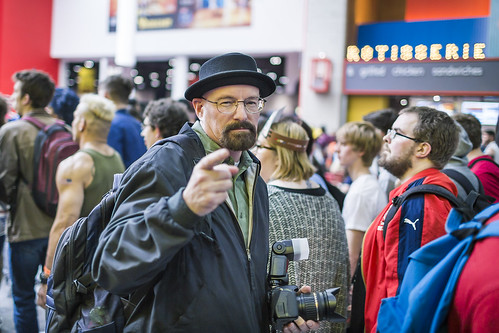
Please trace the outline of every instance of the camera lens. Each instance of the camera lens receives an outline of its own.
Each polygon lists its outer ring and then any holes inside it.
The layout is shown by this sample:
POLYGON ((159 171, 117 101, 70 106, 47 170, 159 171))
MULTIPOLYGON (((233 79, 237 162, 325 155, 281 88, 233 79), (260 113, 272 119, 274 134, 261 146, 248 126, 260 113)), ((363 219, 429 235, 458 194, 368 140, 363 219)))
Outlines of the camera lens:
POLYGON ((305 320, 322 321, 320 320, 336 321, 339 316, 335 313, 336 303, 336 299, 335 295, 338 293, 340 288, 332 288, 324 291, 307 294, 302 294, 296 297, 298 306, 299 315, 305 320))

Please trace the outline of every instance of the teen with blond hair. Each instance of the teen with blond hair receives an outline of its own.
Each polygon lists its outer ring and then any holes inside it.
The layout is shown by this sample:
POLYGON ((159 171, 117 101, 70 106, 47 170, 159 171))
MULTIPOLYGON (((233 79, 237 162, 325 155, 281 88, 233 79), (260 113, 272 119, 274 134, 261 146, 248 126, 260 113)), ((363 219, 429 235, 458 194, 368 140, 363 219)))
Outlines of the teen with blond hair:
POLYGON ((350 271, 352 275, 354 274, 361 248, 362 240, 365 232, 378 213, 383 209, 387 202, 387 197, 384 191, 379 184, 376 177, 370 173, 369 167, 371 166, 373 160, 380 151, 382 144, 382 137, 372 124, 365 122, 349 122, 342 126, 337 132, 337 142, 336 149, 341 166, 345 168, 352 180, 352 183, 346 195, 342 212, 346 227, 346 232, 348 243, 350 263, 350 271))

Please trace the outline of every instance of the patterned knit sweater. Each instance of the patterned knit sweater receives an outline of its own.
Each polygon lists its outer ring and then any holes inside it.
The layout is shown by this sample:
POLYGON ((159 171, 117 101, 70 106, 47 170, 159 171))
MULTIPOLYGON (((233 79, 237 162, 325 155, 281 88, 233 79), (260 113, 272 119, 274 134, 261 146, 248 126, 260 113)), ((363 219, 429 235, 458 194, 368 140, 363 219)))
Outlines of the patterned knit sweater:
MULTIPOLYGON (((310 249, 309 259, 290 262, 288 271, 289 275, 289 284, 299 286, 310 285, 313 292, 321 292, 332 287, 341 287, 340 291, 337 295, 337 303, 336 312, 346 318, 347 296, 350 280, 348 251, 344 224, 338 204, 332 196, 321 188, 313 189, 292 189, 269 185, 268 190, 269 194, 270 226, 269 241, 270 247, 275 241, 296 238, 307 238, 310 249)), ((345 324, 332 324, 322 320, 321 327, 317 332, 345 332, 345 324)))

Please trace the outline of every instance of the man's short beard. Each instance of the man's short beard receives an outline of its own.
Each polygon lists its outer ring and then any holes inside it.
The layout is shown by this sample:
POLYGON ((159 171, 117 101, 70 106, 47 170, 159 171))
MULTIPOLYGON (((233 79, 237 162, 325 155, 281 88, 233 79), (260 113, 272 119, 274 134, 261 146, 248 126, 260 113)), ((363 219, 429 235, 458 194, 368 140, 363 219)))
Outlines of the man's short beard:
POLYGON ((404 155, 397 158, 389 158, 389 155, 388 151, 384 151, 381 155, 378 161, 378 165, 385 168, 389 172, 395 177, 400 178, 406 174, 406 173, 412 166, 411 156, 413 155, 414 151, 414 147, 404 153, 404 155))
POLYGON ((244 151, 249 149, 255 145, 256 139, 256 129, 254 125, 249 122, 245 121, 241 122, 233 122, 229 124, 223 129, 222 136, 220 140, 221 146, 228 149, 232 151, 244 151), (250 130, 247 132, 234 132, 231 130, 240 129, 241 128, 250 130))

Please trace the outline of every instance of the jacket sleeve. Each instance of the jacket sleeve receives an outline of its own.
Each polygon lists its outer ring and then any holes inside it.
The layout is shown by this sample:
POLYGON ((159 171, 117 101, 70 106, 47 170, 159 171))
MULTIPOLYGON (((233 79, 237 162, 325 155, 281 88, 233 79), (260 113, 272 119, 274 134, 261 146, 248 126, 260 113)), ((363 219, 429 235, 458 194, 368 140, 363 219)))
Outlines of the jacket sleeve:
POLYGON ((409 260, 409 255, 416 250, 427 243, 445 234, 445 222, 449 212, 452 207, 448 201, 433 194, 421 194, 412 196, 405 201, 389 225, 389 233, 387 229, 385 248, 386 272, 386 283, 387 297, 391 297, 398 294, 398 289, 406 271, 409 260))
POLYGON ((152 280, 165 269, 168 263, 182 247, 188 243, 194 235, 194 228, 204 219, 191 212, 182 197, 182 193, 190 175, 193 165, 192 160, 178 153, 173 144, 169 143, 155 149, 126 171, 120 187, 117 203, 110 222, 102 233, 92 264, 93 278, 103 287, 117 294, 127 294, 152 280))
POLYGON ((14 131, 5 131, 5 127, 3 130, 0 130, 0 151, 3 158, 0 159, 0 191, 3 196, 0 199, 0 200, 8 203, 13 202, 16 198, 12 197, 16 194, 14 190, 18 176, 19 168, 19 157, 17 151, 17 145, 14 139, 14 131))

